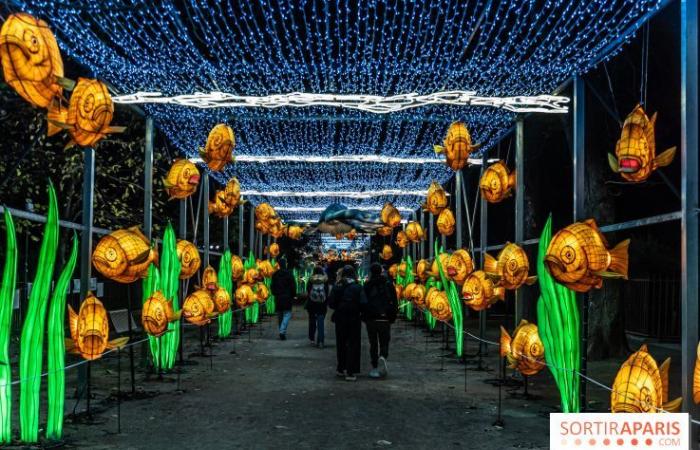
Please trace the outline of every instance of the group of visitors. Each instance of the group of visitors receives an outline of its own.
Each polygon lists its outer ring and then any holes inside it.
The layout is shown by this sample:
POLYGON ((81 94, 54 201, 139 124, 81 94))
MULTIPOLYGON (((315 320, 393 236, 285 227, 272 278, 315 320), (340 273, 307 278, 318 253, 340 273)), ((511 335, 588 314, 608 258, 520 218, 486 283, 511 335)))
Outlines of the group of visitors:
MULTIPOLYGON (((393 284, 385 274, 381 264, 375 263, 370 266, 370 277, 363 285, 359 283, 356 270, 352 265, 347 265, 338 271, 334 282, 330 281, 322 266, 316 266, 308 282, 305 308, 309 316, 308 335, 311 345, 324 349, 325 337, 325 318, 329 307, 333 312, 331 318, 335 328, 337 360, 336 375, 348 381, 355 381, 360 370, 361 352, 361 326, 364 321, 370 343, 370 356, 372 368, 369 373, 370 378, 381 378, 386 376, 388 370, 387 363, 391 324, 395 322, 398 312, 398 304, 393 284)), ((272 277, 271 290, 276 299, 279 323, 279 339, 285 340, 296 290, 296 286, 292 273, 286 268, 286 263, 283 258, 280 262, 280 268, 272 277)))

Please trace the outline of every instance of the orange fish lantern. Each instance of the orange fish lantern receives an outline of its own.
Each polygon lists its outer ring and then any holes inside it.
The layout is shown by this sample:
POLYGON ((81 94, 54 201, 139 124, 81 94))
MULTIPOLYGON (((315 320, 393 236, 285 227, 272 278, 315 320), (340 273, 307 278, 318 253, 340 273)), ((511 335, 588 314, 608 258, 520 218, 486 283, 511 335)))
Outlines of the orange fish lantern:
POLYGON ((260 275, 264 278, 270 278, 273 274, 275 272, 274 268, 269 260, 262 260, 264 261, 260 261, 257 265, 257 268, 260 275))
POLYGON ((215 306, 210 292, 204 289, 200 289, 195 291, 186 298, 182 307, 182 315, 188 322, 198 326, 202 326, 210 322, 211 318, 217 316, 214 312, 215 306))
POLYGON ((166 190, 170 197, 169 199, 184 199, 196 192, 197 186, 200 180, 200 174, 197 168, 193 163, 186 159, 177 159, 172 165, 163 181, 166 190))
POLYGON ((444 291, 434 291, 432 296, 428 297, 430 302, 426 301, 429 310, 432 316, 437 320, 445 322, 452 319, 452 313, 447 295, 444 291))
POLYGON ((255 207, 255 216, 256 220, 261 221, 267 221, 276 218, 277 214, 273 207, 268 203, 264 202, 259 204, 255 207))
POLYGON ((410 283, 406 288, 404 293, 404 297, 423 310, 425 307, 425 300, 426 290, 424 285, 414 283, 410 283), (411 287, 409 290, 409 285, 411 287))
POLYGON ((234 209, 226 203, 225 198, 225 193, 222 189, 215 192, 214 200, 209 200, 208 205, 208 209, 209 213, 218 217, 221 218, 227 217, 231 215, 234 209))
POLYGON ((450 236, 454 233, 456 224, 454 216, 452 212, 449 208, 445 208, 438 216, 437 221, 437 226, 439 233, 446 236, 450 236))
POLYGON ((496 285, 490 277, 484 271, 478 270, 471 273, 466 279, 462 287, 461 293, 465 304, 475 311, 481 311, 489 308, 498 301, 505 301, 505 288, 496 285))
POLYGON ((303 228, 299 226, 295 225, 291 225, 287 227, 286 232, 286 236, 290 239, 295 240, 299 240, 301 237, 303 232, 303 228))
POLYGON ((399 276, 404 277, 407 275, 407 265, 406 261, 402 261, 398 266, 397 273, 399 276))
POLYGON ((387 202, 383 207, 381 211, 380 217, 385 226, 391 227, 393 228, 399 225, 401 221, 401 217, 399 212, 391 203, 387 202))
POLYGON ((162 335, 167 331, 169 323, 180 319, 180 313, 174 312, 172 301, 168 301, 160 291, 156 291, 143 303, 141 317, 144 331, 151 336, 158 337, 162 335))
POLYGON ((223 124, 217 124, 210 132, 208 136, 205 148, 200 150, 200 155, 211 171, 218 172, 222 171, 226 164, 233 162, 233 149, 235 146, 235 138, 233 130, 227 125, 223 124))
POLYGON ((377 229, 377 235, 386 237, 391 236, 393 232, 393 228, 389 226, 382 226, 377 229))
POLYGON ((278 239, 284 236, 286 232, 285 227, 282 223, 280 219, 274 222, 270 229, 269 233, 273 238, 278 239))
POLYGON ((231 266, 232 280, 236 282, 242 279, 245 272, 244 266, 242 261, 240 257, 236 255, 232 255, 231 260, 231 266))
POLYGON ((592 287, 601 288, 603 278, 622 278, 627 279, 628 265, 628 253, 629 239, 622 242, 612 249, 608 250, 609 245, 592 218, 585 221, 574 223, 561 230, 554 235, 547 250, 545 257, 545 263, 552 276, 559 282, 577 292, 588 292, 592 287))
POLYGON ((696 352, 696 359, 694 371, 693 382, 693 400, 695 404, 700 404, 700 344, 699 342, 696 352))
POLYGON ((71 339, 66 341, 66 350, 79 354, 86 360, 94 360, 100 358, 106 349, 121 348, 128 342, 129 338, 118 338, 109 342, 109 327, 108 314, 101 301, 88 291, 87 298, 82 302, 77 315, 69 304, 68 308, 71 339))
POLYGON ((243 282, 247 284, 251 284, 251 285, 255 283, 260 279, 260 275, 257 269, 253 268, 250 268, 245 271, 243 279, 243 282))
POLYGON ((256 299, 256 295, 250 285, 244 284, 236 288, 235 294, 235 298, 236 304, 238 308, 242 309, 253 303, 256 299))
POLYGON ((280 248, 278 244, 276 243, 272 243, 269 248, 269 255, 274 258, 276 258, 280 253, 280 248))
POLYGON ((546 366, 545 362, 544 347, 539 335, 537 326, 523 319, 515 330, 512 338, 502 326, 500 328, 501 332, 500 343, 500 356, 506 358, 511 368, 516 369, 525 376, 535 375, 546 366))
POLYGON ((179 278, 183 280, 191 278, 199 269, 201 265, 201 260, 199 252, 193 243, 186 240, 178 240, 176 248, 177 256, 180 262, 181 269, 179 278))
POLYGON ((396 298, 400 300, 403 299, 403 294, 404 288, 402 285, 399 284, 395 285, 396 297, 396 298))
POLYGON ((429 187, 425 203, 421 205, 424 210, 429 212, 434 215, 439 215, 448 205, 448 201, 446 192, 438 182, 433 181, 429 187))
POLYGON ((670 365, 670 358, 668 358, 659 366, 649 353, 645 343, 623 363, 616 376, 612 387, 611 398, 611 413, 645 413, 676 412, 680 410, 682 403, 681 397, 669 402, 668 397, 668 376, 670 365))
POLYGON ((507 243, 505 247, 499 252, 497 260, 488 254, 485 254, 484 271, 499 278, 500 283, 505 289, 514 290, 519 288, 524 284, 532 285, 537 281, 537 276, 528 276, 529 268, 529 261, 527 255, 523 249, 515 244, 507 243))
POLYGON ((656 113, 649 119, 641 105, 637 105, 633 111, 626 117, 622 129, 621 137, 617 142, 614 155, 608 154, 609 164, 613 171, 620 174, 623 179, 633 182, 644 182, 657 168, 670 165, 675 155, 676 147, 670 148, 656 156, 655 137, 655 126, 657 115, 656 113))
POLYGON ((409 240, 406 233, 402 230, 397 233, 396 239, 396 243, 400 248, 404 248, 408 245, 409 241, 409 240))
POLYGON ((66 124, 61 124, 57 121, 54 123, 67 129, 72 139, 66 147, 76 144, 82 147, 93 147, 101 140, 111 133, 120 133, 124 131, 125 127, 114 127, 110 126, 114 112, 114 106, 106 85, 98 80, 79 78, 76 86, 70 98, 66 124))
POLYGON ((439 254, 437 258, 433 260, 430 271, 429 275, 439 279, 440 276, 438 264, 438 259, 441 266, 445 275, 446 268, 449 261, 450 255, 445 252, 439 254))
POLYGON ((462 169, 466 164, 470 155, 480 145, 473 145, 471 137, 466 125, 462 122, 454 122, 449 127, 444 141, 443 146, 435 145, 434 148, 436 154, 445 154, 447 165, 453 170, 457 171, 462 169))
POLYGON ((107 278, 122 283, 130 283, 146 276, 149 265, 157 262, 158 255, 147 239, 141 232, 137 226, 132 228, 116 230, 100 239, 92 255, 92 262, 97 271, 107 278))
POLYGON ((389 276, 393 279, 397 279, 396 278, 398 271, 398 264, 394 263, 389 267, 388 272, 389 276))
POLYGON ((224 313, 230 309, 231 303, 231 298, 229 293, 224 287, 220 287, 213 293, 213 301, 216 312, 220 314, 224 313))
POLYGON ((461 286, 464 282, 469 274, 474 270, 473 260, 467 251, 463 249, 458 249, 448 258, 445 270, 447 277, 457 284, 461 286))
POLYGON ((410 221, 406 226, 405 233, 409 241, 416 243, 422 241, 425 237, 425 233, 422 227, 419 223, 415 221, 410 221))
MULTIPOLYGON (((0 30, 0 54, 5 82, 23 98, 34 106, 48 109, 48 118, 62 122, 66 120, 67 109, 61 105, 63 89, 59 82, 64 75, 63 63, 56 40, 47 23, 26 13, 10 14, 0 30)), ((62 129, 49 122, 48 131, 49 137, 62 129)))
POLYGON ((425 282, 429 276, 430 266, 430 262, 425 259, 420 259, 416 265, 416 274, 418 278, 421 282, 425 282))
POLYGON ((259 303, 264 303, 268 298, 270 294, 269 290, 265 284, 261 282, 257 282, 255 286, 255 296, 256 298, 259 303))
POLYGON ((218 276, 216 271, 213 267, 209 265, 205 269, 202 276, 202 288, 213 294, 218 288, 218 276))
POLYGON ((516 175, 515 171, 509 172, 504 161, 498 161, 486 169, 480 178, 479 185, 481 195, 488 203, 498 203, 511 195, 516 182, 516 175))
POLYGON ((393 251, 391 246, 389 245, 384 245, 383 247, 380 255, 381 259, 386 260, 384 261, 389 260, 393 257, 393 251))
POLYGON ((232 177, 227 183, 224 190, 224 201, 230 208, 234 208, 244 203, 241 199, 240 184, 236 177, 232 177))

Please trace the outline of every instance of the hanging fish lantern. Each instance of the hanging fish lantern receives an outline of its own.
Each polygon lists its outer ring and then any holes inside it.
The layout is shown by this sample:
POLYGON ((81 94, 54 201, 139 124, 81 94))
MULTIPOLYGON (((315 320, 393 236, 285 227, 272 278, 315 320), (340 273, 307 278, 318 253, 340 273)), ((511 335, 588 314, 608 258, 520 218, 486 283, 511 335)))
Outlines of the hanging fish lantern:
POLYGON ((398 264, 397 272, 398 276, 405 277, 406 277, 407 273, 407 266, 408 268, 406 261, 403 261, 398 264))
POLYGON ((186 159, 177 159, 172 165, 163 181, 163 183, 169 196, 169 200, 176 199, 184 199, 196 192, 198 184, 200 180, 200 174, 195 164, 186 159))
POLYGON ((160 291, 156 291, 143 303, 141 317, 142 325, 145 332, 151 336, 158 337, 162 335, 167 331, 169 323, 179 320, 181 312, 175 313, 172 301, 168 301, 160 291))
POLYGON ((694 369, 693 382, 693 400, 695 404, 700 404, 700 344, 699 342, 696 352, 696 360, 694 369))
POLYGON ((250 268, 245 271, 243 279, 243 282, 247 284, 253 284, 260 280, 260 276, 258 270, 254 268, 250 268))
POLYGON ((437 215, 448 206, 448 200, 446 192, 438 182, 433 181, 429 187, 425 203, 421 205, 424 211, 427 211, 434 215, 437 215))
POLYGON ((120 338, 109 341, 109 325, 108 314, 101 301, 89 292, 81 304, 77 314, 69 304, 68 308, 71 339, 66 339, 66 350, 80 355, 87 360, 94 360, 100 358, 106 349, 121 348, 129 341, 128 337, 120 338))
POLYGON ((200 150, 200 155, 209 168, 215 172, 221 172, 227 164, 233 162, 233 150, 235 146, 235 138, 233 130, 227 124, 217 124, 210 132, 208 136, 205 148, 200 150))
POLYGON ((218 288, 218 276, 216 270, 210 265, 205 268, 202 277, 202 289, 207 290, 212 295, 218 288))
POLYGON ((511 368, 516 369, 525 376, 531 376, 536 374, 543 369, 546 365, 543 345, 539 335, 537 326, 523 319, 513 333, 513 337, 510 336, 505 329, 501 326, 500 349, 500 356, 506 358, 511 368))
POLYGON ((466 164, 471 153, 481 145, 473 145, 471 137, 466 125, 462 122, 454 122, 449 126, 444 142, 444 146, 434 145, 435 154, 445 154, 447 164, 452 170, 457 171, 462 169, 466 164))
POLYGON ((389 226, 382 226, 377 229, 377 235, 386 237, 391 236, 393 232, 393 228, 389 226))
POLYGON ((545 263, 552 276, 559 282, 577 292, 588 292, 592 287, 601 288, 603 278, 622 278, 627 279, 628 267, 628 248, 630 239, 623 241, 612 249, 608 250, 609 245, 593 219, 588 219, 568 226, 554 235, 547 250, 545 257, 545 263))
POLYGON ((224 203, 231 208, 234 208, 241 205, 246 202, 241 200, 240 184, 236 177, 232 177, 227 183, 224 190, 224 203))
POLYGON ((479 185, 481 195, 488 203, 498 203, 511 196, 516 183, 516 175, 515 171, 510 172, 502 160, 495 163, 486 169, 480 178, 479 185))
POLYGON ((452 319, 452 313, 446 292, 435 290, 432 295, 428 295, 426 303, 431 314, 436 320, 446 322, 452 319))
POLYGON ((202 326, 210 322, 211 318, 217 316, 214 312, 215 308, 212 296, 208 290, 202 289, 198 289, 188 296, 185 300, 182 307, 182 315, 188 322, 198 326, 202 326))
POLYGON ((404 294, 405 297, 420 309, 425 309, 426 306, 425 301, 426 290, 424 285, 415 283, 412 283, 413 286, 409 289, 410 283, 406 288, 404 294))
POLYGON ((456 224, 454 216, 452 212, 449 208, 445 208, 438 216, 437 221, 437 226, 439 233, 445 236, 449 236, 454 233, 456 224))
POLYGON ((272 258, 276 258, 280 253, 280 248, 278 244, 276 243, 272 243, 269 247, 269 254, 272 258))
POLYGON ((410 221, 406 226, 405 233, 409 241, 416 243, 422 241, 425 237, 425 233, 422 227, 419 223, 415 221, 410 221))
POLYGON ((416 265, 416 274, 418 278, 421 282, 425 282, 431 274, 429 274, 430 268, 430 262, 425 259, 420 259, 416 265))
POLYGON ((259 204, 255 207, 254 213, 256 220, 261 221, 267 221, 277 217, 277 213, 274 209, 269 203, 264 202, 259 204))
POLYGON ((380 255, 381 259, 386 260, 384 261, 390 260, 393 256, 393 251, 391 246, 385 244, 383 247, 380 255))
POLYGON ((450 255, 446 265, 443 269, 445 272, 446 276, 457 284, 461 286, 464 282, 469 274, 474 270, 473 260, 467 251, 463 249, 458 249, 450 255))
MULTIPOLYGON (((63 88, 60 84, 63 80, 64 72, 63 63, 56 40, 47 23, 26 13, 16 13, 8 16, 0 31, 0 58, 5 82, 23 98, 34 106, 48 109, 48 118, 60 122, 66 122, 67 109, 62 103, 63 88)), ((48 127, 48 136, 54 135, 62 129, 49 122, 48 127)))
POLYGON ((512 290, 516 290, 524 284, 531 285, 537 281, 537 276, 528 276, 529 270, 529 262, 526 252, 519 246, 512 243, 507 243, 505 247, 499 252, 497 259, 485 253, 484 271, 493 276, 498 277, 500 283, 505 289, 512 290))
POLYGON ((387 202, 382 208, 380 216, 382 223, 386 226, 394 228, 398 226, 401 221, 401 217, 399 212, 391 203, 387 202))
POLYGON ((301 237, 303 233, 303 228, 299 226, 295 225, 289 225, 286 230, 286 236, 290 239, 295 240, 299 240, 301 237))
POLYGON ((222 190, 217 190, 214 197, 214 200, 209 200, 208 204, 208 208, 209 214, 215 215, 216 217, 223 218, 230 216, 233 212, 233 208, 226 203, 225 198, 225 192, 222 190))
POLYGON ((643 182, 658 168, 670 165, 675 157, 676 146, 670 148, 656 156, 655 127, 657 113, 652 114, 651 121, 647 116, 642 106, 638 104, 633 111, 627 116, 623 124, 621 136, 616 145, 615 156, 608 154, 608 161, 613 171, 620 174, 623 179, 632 182, 643 182))
POLYGON ((409 241, 409 240, 406 233, 402 230, 397 233, 396 239, 396 243, 400 248, 404 248, 408 245, 409 241))
POLYGON ((183 280, 191 278, 199 269, 201 265, 201 260, 199 252, 194 244, 186 240, 177 240, 176 250, 177 256, 180 262, 181 268, 179 278, 183 280))
POLYGON ((274 269, 270 261, 268 260, 262 260, 264 261, 260 261, 257 265, 257 268, 260 275, 264 278, 270 278, 273 274, 275 270, 274 269))
POLYGON ((466 279, 462 287, 461 293, 465 304, 475 311, 481 311, 489 308, 498 301, 505 301, 505 288, 496 285, 490 277, 483 270, 478 270, 471 273, 466 279))
POLYGON ((253 303, 256 299, 256 295, 250 285, 246 284, 243 284, 236 289, 235 294, 235 298, 236 304, 239 309, 242 309, 253 303))
POLYGON ((227 312, 230 308, 231 304, 231 298, 229 293, 224 287, 219 287, 213 294, 214 311, 220 314, 227 312))
POLYGON ((438 259, 440 264, 443 269, 443 274, 446 268, 449 261, 450 255, 445 252, 438 254, 438 258, 433 259, 429 275, 436 278, 440 278, 438 263, 438 259))
POLYGON ((396 278, 398 271, 398 264, 394 263, 389 268, 387 272, 392 279, 396 279, 396 278))
POLYGON ((668 402, 668 376, 670 365, 670 358, 667 358, 659 367, 649 352, 645 343, 623 363, 616 376, 612 387, 611 398, 611 413, 645 413, 676 412, 680 410, 682 403, 682 397, 668 402))
POLYGON ((232 255, 231 260, 231 266, 232 280, 236 282, 240 281, 242 279, 245 272, 244 266, 241 258, 236 255, 232 255))
POLYGON ((272 225, 270 228, 269 233, 273 238, 278 239, 284 236, 286 232, 285 227, 281 220, 279 218, 275 221, 273 221, 272 225))
POLYGON ((137 227, 117 230, 103 237, 98 243, 92 255, 92 263, 99 273, 112 280, 122 283, 130 283, 146 276, 148 268, 151 263, 157 263, 158 256, 156 250, 150 246, 150 243, 137 227))
POLYGON ((265 284, 261 282, 257 282, 255 286, 255 296, 259 304, 260 303, 264 303, 268 298, 270 294, 269 290, 265 284))
POLYGON ((396 297, 398 300, 403 299, 403 292, 404 288, 403 285, 399 284, 397 284, 395 285, 396 297))

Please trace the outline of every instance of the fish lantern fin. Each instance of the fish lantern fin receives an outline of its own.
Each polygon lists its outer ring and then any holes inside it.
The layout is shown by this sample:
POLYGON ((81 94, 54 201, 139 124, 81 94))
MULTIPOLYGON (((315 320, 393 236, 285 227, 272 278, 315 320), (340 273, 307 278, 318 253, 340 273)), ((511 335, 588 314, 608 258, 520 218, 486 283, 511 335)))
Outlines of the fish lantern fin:
POLYGON ((654 112, 649 120, 651 127, 654 127, 657 119, 658 114, 658 110, 657 112, 654 112))
POLYGON ((609 165, 613 172, 618 173, 620 172, 619 164, 618 160, 614 154, 608 153, 608 161, 609 165))
POLYGON ((74 340, 69 338, 68 338, 64 338, 64 343, 66 351, 75 354, 80 354, 80 352, 74 340))
POLYGON ((199 155, 203 158, 206 154, 206 149, 202 147, 200 147, 198 151, 199 155))
POLYGON ((505 297, 506 289, 503 287, 498 287, 494 288, 494 297, 496 300, 505 301, 505 297))
POLYGON ((484 272, 491 274, 497 275, 498 273, 498 264, 496 259, 487 253, 485 253, 484 258, 484 269, 483 267, 484 272))
POLYGON ((680 411, 682 404, 682 397, 679 397, 674 400, 663 404, 662 409, 667 412, 676 412, 680 411))
POLYGON ((611 258, 611 262, 608 269, 612 272, 622 275, 622 278, 628 279, 628 250, 630 242, 630 239, 626 239, 615 246, 613 249, 609 251, 611 258))
POLYGON ((639 349, 638 351, 641 352, 649 353, 648 349, 647 344, 642 344, 639 349))
POLYGON ((657 167, 663 167, 667 166, 671 164, 675 156, 676 150, 675 146, 666 150, 654 158, 654 162, 657 167))
POLYGON ((47 135, 51 136, 55 135, 64 130, 73 128, 67 124, 68 118, 68 108, 62 105, 60 99, 56 98, 49 104, 47 114, 47 135))
POLYGON ((75 142, 72 138, 64 147, 64 150, 67 150, 77 145, 76 140, 75 142))
POLYGON ((511 190, 515 188, 516 182, 516 172, 514 169, 508 176, 508 182, 509 196, 512 192, 511 190))
POLYGON ((129 339, 128 337, 122 337, 110 341, 106 344, 108 349, 112 349, 116 348, 121 349, 128 343, 129 339))
POLYGON ((503 357, 507 355, 507 354, 511 352, 511 338, 507 331, 501 326, 500 328, 501 332, 500 338, 499 343, 500 341, 500 356, 503 357))
POLYGON ((164 184, 165 188, 171 188, 175 186, 175 184, 169 182, 166 178, 162 178, 163 186, 164 184))
POLYGON ((529 286, 532 285, 534 285, 537 281, 537 277, 536 275, 534 276, 530 276, 525 279, 525 284, 529 286))
POLYGON ((618 279, 623 278, 625 277, 621 274, 615 272, 607 271, 600 271, 598 272, 593 272, 593 274, 602 278, 609 279, 618 279))
POLYGON ((73 91, 76 85, 75 81, 68 78, 63 77, 59 76, 56 76, 55 79, 57 84, 63 88, 64 89, 69 91, 73 91))
POLYGON ((139 226, 135 225, 136 226, 129 227, 128 230, 136 235, 144 242, 149 245, 151 243, 149 239, 144 235, 139 226))
POLYGON ((71 305, 68 305, 69 321, 69 327, 72 340, 77 340, 78 336, 78 323, 79 317, 77 313, 73 309, 71 305))
POLYGON ((662 403, 668 402, 668 386, 669 370, 671 359, 669 356, 659 367, 659 371, 662 387, 661 399, 662 403))
POLYGON ((218 314, 217 312, 207 313, 207 318, 211 319, 212 318, 216 317, 218 314))
POLYGON ((438 154, 442 154, 445 152, 445 148, 443 146, 439 145, 434 145, 433 148, 435 153, 438 154))
POLYGON ((123 126, 109 126, 106 132, 112 134, 117 134, 122 133, 126 131, 127 127, 123 126))

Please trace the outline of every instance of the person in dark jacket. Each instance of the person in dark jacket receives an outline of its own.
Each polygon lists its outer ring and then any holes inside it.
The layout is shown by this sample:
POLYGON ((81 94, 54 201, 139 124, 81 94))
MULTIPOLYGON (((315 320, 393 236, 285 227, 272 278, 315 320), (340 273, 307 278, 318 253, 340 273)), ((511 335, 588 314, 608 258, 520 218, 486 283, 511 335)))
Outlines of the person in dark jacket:
POLYGON ((389 278, 383 275, 381 264, 373 263, 370 268, 370 277, 364 285, 364 290, 367 298, 367 302, 362 311, 362 317, 365 322, 370 344, 370 353, 372 369, 368 375, 372 378, 379 378, 387 376, 387 363, 391 324, 395 322, 398 312, 398 305, 395 288, 389 278))
POLYGON ((280 340, 286 340, 286 334, 287 328, 292 316, 292 309, 294 298, 296 294, 296 286, 293 275, 287 268, 287 264, 286 259, 282 258, 279 262, 281 268, 275 272, 271 279, 271 290, 275 298, 277 310, 279 326, 279 336, 280 340))
POLYGON ((307 294, 306 309, 308 313, 309 321, 308 335, 311 345, 315 345, 320 348, 324 348, 324 323, 327 310, 327 301, 329 293, 328 279, 322 267, 316 266, 309 281, 307 289, 307 294))
POLYGON ((353 266, 347 265, 342 269, 340 281, 334 285, 329 296, 328 305, 334 312, 331 319, 335 324, 336 345, 337 353, 337 376, 344 377, 346 381, 356 381, 356 374, 360 372, 361 350, 361 310, 366 302, 366 298, 362 286, 358 283, 356 271, 353 266))

